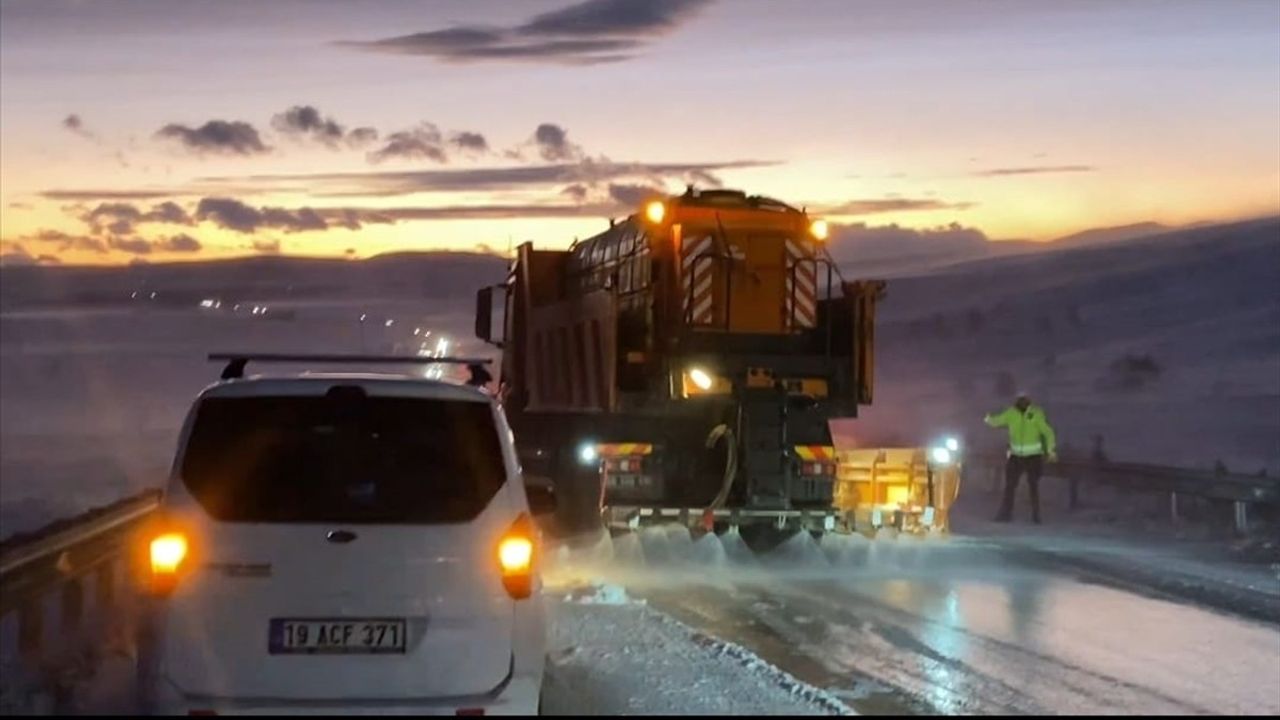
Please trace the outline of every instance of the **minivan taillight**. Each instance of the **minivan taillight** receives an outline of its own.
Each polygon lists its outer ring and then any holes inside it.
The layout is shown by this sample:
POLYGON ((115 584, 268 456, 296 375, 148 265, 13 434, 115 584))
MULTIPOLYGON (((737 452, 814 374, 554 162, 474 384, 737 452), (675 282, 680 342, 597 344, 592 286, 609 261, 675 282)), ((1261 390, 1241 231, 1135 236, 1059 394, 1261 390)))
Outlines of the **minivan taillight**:
POLYGON ((497 554, 504 587, 513 599, 526 599, 532 594, 534 557, 536 541, 533 524, 528 515, 522 513, 499 541, 497 554))
POLYGON ((149 543, 150 583, 153 594, 164 595, 171 593, 176 586, 179 573, 189 552, 189 545, 187 537, 183 532, 169 531, 154 536, 149 543))

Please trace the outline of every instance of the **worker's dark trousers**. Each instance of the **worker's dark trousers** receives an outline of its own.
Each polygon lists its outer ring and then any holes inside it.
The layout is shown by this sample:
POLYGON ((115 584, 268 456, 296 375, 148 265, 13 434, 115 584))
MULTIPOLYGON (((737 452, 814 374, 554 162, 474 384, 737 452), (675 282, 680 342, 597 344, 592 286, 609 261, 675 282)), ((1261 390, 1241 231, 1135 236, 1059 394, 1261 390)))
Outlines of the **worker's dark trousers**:
POLYGON ((1011 517, 1018 480, 1025 473, 1027 477, 1033 521, 1039 522, 1040 518, 1039 491, 1039 482, 1043 469, 1043 455, 1036 455, 1023 457, 1012 455, 1007 460, 1005 476, 1005 485, 1003 499, 997 516, 998 520, 1007 520, 1011 517))

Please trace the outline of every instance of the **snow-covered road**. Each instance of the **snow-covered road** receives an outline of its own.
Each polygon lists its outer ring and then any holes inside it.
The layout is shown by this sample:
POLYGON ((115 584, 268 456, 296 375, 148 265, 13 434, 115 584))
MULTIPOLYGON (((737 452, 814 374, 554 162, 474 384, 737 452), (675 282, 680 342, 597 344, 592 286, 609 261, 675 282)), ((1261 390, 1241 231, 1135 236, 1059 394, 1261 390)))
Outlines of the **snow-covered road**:
POLYGON ((552 636, 543 702, 546 715, 686 714, 783 715, 849 714, 849 707, 835 697, 798 680, 766 662, 750 651, 692 628, 611 587, 583 598, 554 599, 551 604, 552 636))
MULTIPOLYGON (((623 570, 614 562, 611 569, 650 605, 707 634, 740 645, 797 678, 827 691, 862 713, 980 713, 1073 714, 1077 713, 1280 714, 1280 627, 1222 613, 1106 576, 1081 571, 1005 538, 956 538, 942 544, 855 543, 838 554, 797 543, 756 567, 707 567, 696 562, 623 570)), ((703 538, 682 554, 670 552, 679 533, 650 532, 642 545, 668 557, 712 557, 714 540, 703 538)))

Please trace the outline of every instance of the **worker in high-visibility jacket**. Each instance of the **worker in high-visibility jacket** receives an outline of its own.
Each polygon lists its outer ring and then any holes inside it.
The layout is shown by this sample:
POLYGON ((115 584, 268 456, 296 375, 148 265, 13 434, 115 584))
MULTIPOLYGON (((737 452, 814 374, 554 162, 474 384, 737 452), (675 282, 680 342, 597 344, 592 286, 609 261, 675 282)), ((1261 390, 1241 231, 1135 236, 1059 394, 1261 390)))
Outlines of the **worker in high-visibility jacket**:
POLYGON ((1001 506, 995 518, 996 522, 1008 522, 1011 518, 1017 483, 1022 475, 1026 474, 1032 510, 1032 521, 1037 524, 1041 522, 1038 486, 1046 457, 1051 462, 1056 461, 1056 438, 1042 408, 1032 404, 1027 394, 1023 393, 1017 397, 1014 405, 994 415, 987 415, 984 422, 992 427, 1007 427, 1009 434, 1009 449, 1005 475, 1005 486, 1001 506))

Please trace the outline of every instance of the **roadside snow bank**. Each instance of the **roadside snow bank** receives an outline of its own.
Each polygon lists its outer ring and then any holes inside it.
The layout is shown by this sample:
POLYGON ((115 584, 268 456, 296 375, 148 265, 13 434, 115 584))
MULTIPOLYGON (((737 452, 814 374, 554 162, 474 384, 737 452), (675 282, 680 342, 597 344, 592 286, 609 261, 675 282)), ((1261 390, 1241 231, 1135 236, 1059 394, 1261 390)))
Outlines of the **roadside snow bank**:
POLYGON ((598 714, 703 714, 798 715, 855 714, 833 695, 802 682, 740 646, 708 636, 638 602, 628 601, 623 588, 605 585, 559 597, 548 595, 552 633, 543 701, 545 714, 591 715, 598 714))

